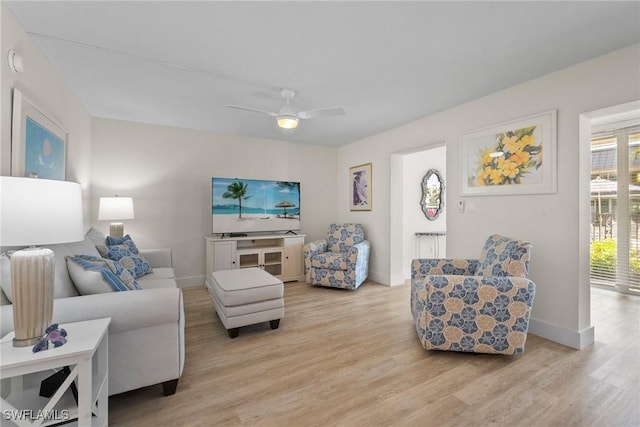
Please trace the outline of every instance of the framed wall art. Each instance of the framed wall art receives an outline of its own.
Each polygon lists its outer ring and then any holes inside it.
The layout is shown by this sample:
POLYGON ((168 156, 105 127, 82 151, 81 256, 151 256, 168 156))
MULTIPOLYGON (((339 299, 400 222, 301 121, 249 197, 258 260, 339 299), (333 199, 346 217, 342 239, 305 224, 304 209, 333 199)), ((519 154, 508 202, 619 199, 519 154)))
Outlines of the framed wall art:
POLYGON ((372 211, 372 164, 370 163, 351 167, 349 171, 350 199, 350 211, 372 211))
POLYGON ((555 193, 557 189, 557 110, 552 110, 477 130, 463 133, 461 139, 461 196, 515 195, 524 194, 542 194, 555 193))
POLYGON ((11 176, 34 177, 57 180, 65 180, 66 174, 66 159, 68 132, 60 125, 43 112, 39 107, 26 97, 18 89, 14 88, 13 93, 12 132, 12 149, 11 176))

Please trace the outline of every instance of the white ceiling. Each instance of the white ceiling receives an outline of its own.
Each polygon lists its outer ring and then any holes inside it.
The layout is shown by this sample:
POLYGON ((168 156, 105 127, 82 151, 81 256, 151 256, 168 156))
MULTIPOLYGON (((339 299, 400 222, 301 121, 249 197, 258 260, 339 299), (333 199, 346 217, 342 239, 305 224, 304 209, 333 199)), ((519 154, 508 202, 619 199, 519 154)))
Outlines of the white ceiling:
POLYGON ((5 2, 39 45, 91 115, 238 135, 334 146, 346 144, 631 44, 640 42, 640 2, 403 2, 268 2, 161 1, 125 2, 94 1, 88 2, 5 2), (282 105, 279 88, 296 89, 295 105, 302 110, 341 105, 347 110, 347 115, 304 120, 294 132, 286 133, 276 127, 273 117, 224 107, 228 103, 275 111, 282 105))

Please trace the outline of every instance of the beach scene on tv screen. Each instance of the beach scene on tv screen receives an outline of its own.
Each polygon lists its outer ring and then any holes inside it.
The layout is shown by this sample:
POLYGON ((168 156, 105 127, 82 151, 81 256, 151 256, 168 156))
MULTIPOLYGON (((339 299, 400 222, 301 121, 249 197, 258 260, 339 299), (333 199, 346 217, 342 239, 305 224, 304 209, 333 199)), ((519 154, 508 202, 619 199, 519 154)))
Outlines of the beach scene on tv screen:
POLYGON ((228 178, 212 178, 212 202, 213 232, 218 233, 251 231, 256 232, 263 231, 296 230, 300 228, 300 184, 296 182, 259 180, 228 178))

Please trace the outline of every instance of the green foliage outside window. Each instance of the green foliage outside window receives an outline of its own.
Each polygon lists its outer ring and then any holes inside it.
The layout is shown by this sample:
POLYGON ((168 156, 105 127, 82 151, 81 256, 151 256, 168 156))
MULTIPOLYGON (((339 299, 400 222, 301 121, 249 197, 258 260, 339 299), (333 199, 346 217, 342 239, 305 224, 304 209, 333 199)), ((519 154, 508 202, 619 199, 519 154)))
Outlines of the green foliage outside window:
MULTIPOLYGON (((595 278, 614 280, 616 275, 616 239, 607 239, 591 242, 590 259, 591 276, 595 278)), ((632 278, 640 279, 640 252, 636 249, 630 249, 629 262, 630 274, 632 278)))
POLYGON ((616 241, 613 239, 605 239, 591 242, 590 263, 590 272, 592 277, 599 278, 607 278, 614 279, 615 277, 616 263, 616 241))

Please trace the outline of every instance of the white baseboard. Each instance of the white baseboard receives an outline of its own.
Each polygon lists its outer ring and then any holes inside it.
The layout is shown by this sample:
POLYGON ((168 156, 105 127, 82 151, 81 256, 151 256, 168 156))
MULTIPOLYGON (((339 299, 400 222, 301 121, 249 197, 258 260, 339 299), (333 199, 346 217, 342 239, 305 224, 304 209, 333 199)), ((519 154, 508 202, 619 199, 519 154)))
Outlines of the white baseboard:
POLYGON ((541 337, 561 344, 570 347, 580 350, 594 343, 594 327, 592 326, 581 331, 573 330, 565 328, 536 319, 530 319, 529 328, 529 333, 536 335, 541 337))
POLYGON ((381 274, 375 271, 369 270, 367 279, 388 286, 393 286, 400 285, 405 283, 404 279, 401 276, 400 278, 396 277, 390 277, 389 275, 381 274))
POLYGON ((402 274, 398 274, 392 276, 380 274, 374 271, 369 270, 367 279, 388 286, 395 286, 402 285, 408 283, 402 274))
POLYGON ((390 286, 396 286, 403 285, 409 282, 407 278, 405 278, 403 274, 395 274, 397 275, 392 275, 390 278, 390 286))
POLYGON ((386 279, 384 275, 379 274, 373 270, 369 269, 367 277, 366 281, 367 280, 371 280, 378 283, 383 284, 388 286, 388 283, 386 283, 386 279))
POLYGON ((203 274, 198 276, 189 276, 187 277, 175 278, 179 288, 199 287, 204 286, 205 278, 203 274))

